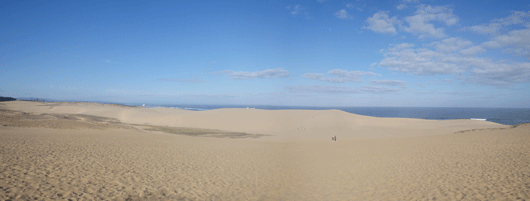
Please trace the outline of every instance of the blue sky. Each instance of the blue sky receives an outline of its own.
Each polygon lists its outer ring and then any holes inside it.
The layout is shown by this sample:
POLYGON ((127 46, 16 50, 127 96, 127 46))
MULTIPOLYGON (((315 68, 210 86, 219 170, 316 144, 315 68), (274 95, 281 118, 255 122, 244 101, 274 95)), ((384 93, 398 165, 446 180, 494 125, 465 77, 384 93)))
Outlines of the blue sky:
POLYGON ((370 1, 364 0, 340 1, 336 0, 271 1, 133 1, 0 1, 0 96, 49 98, 59 100, 97 101, 146 104, 224 104, 318 106, 392 106, 433 107, 530 107, 530 4, 526 1, 449 1, 425 0, 370 1))

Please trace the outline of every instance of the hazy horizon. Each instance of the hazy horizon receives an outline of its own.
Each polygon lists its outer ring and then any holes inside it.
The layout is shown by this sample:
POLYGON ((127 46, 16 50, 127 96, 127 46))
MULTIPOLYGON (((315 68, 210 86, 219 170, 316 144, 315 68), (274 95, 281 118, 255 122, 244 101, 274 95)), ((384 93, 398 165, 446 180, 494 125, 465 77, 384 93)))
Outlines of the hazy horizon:
POLYGON ((13 1, 0 1, 2 30, 0 34, 0 96, 40 98, 44 99, 132 104, 187 105, 255 105, 321 107, 466 107, 489 108, 530 108, 530 3, 523 1, 504 2, 415 0, 381 1, 351 1, 315 0, 311 1, 231 1, 227 2, 207 1, 141 1, 131 2, 109 1, 102 2, 40 1, 25 2, 13 1))
POLYGON ((140 102, 124 102, 102 101, 72 100, 43 99, 36 97, 12 97, 17 99, 17 101, 42 101, 46 103, 62 102, 83 103, 92 103, 111 104, 133 106, 141 106, 143 105, 147 107, 169 107, 192 106, 200 106, 215 107, 219 106, 222 108, 229 108, 233 105, 235 108, 256 106, 258 107, 262 106, 269 107, 279 107, 279 109, 300 108, 310 109, 313 108, 324 108, 328 109, 341 108, 403 108, 459 108, 466 109, 464 108, 473 109, 473 108, 480 109, 530 109, 530 107, 465 107, 461 107, 455 106, 451 107, 445 106, 366 106, 344 105, 285 105, 263 104, 207 104, 185 103, 162 103, 140 102))

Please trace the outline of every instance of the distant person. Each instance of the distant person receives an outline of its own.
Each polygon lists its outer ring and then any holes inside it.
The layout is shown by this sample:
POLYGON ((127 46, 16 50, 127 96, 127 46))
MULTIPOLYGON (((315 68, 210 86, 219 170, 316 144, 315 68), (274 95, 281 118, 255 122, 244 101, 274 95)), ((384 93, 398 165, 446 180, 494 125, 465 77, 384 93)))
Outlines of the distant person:
POLYGON ((336 137, 335 134, 332 138, 332 142, 336 142, 336 137))

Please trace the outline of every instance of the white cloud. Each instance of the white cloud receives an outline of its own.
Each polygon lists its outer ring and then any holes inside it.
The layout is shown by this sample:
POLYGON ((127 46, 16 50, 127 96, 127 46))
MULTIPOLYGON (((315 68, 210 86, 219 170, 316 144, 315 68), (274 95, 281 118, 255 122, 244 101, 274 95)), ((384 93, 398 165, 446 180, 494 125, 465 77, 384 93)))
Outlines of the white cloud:
POLYGON ((298 14, 306 8, 303 7, 299 4, 296 5, 291 7, 292 6, 286 6, 287 9, 290 10, 290 14, 295 15, 297 15, 298 14))
POLYGON ((402 91, 399 89, 386 87, 374 86, 363 86, 358 89, 358 90, 364 92, 378 94, 399 93, 398 92, 402 91))
POLYGON ((433 42, 428 45, 433 46, 434 46, 437 51, 447 53, 452 52, 465 48, 470 47, 473 43, 470 41, 460 38, 452 37, 454 38, 451 38, 445 39, 440 42, 433 42))
POLYGON ((450 92, 438 92, 441 94, 453 95, 460 96, 475 96, 483 94, 483 93, 474 92, 464 91, 454 91, 450 92))
POLYGON ((249 72, 242 72, 244 71, 235 72, 226 70, 224 71, 216 72, 213 74, 225 74, 229 75, 231 79, 240 80, 252 79, 257 78, 270 78, 285 77, 289 77, 289 72, 285 70, 280 68, 275 68, 277 69, 269 69, 261 71, 249 72))
POLYGON ((512 11, 512 14, 509 16, 505 18, 496 19, 492 20, 492 22, 496 22, 506 26, 510 25, 521 24, 527 24, 530 17, 530 11, 526 12, 520 11, 512 11))
POLYGON ((434 49, 424 48, 413 49, 406 45, 402 44, 394 45, 383 51, 385 58, 377 64, 390 70, 419 75, 440 75, 445 74, 456 75, 460 75, 464 83, 470 83, 484 85, 505 86, 517 83, 530 83, 530 63, 526 62, 515 62, 503 60, 497 61, 487 58, 473 56, 477 53, 486 51, 482 47, 476 46, 469 41, 459 38, 451 38, 427 45, 427 47, 434 47, 434 49), (407 48, 396 48, 398 47, 409 47, 407 48))
POLYGON ((203 83, 207 81, 202 78, 203 77, 198 76, 197 77, 185 78, 174 79, 168 78, 161 79, 161 80, 166 81, 175 82, 192 83, 203 83))
POLYGON ((473 56, 477 54, 486 52, 486 51, 483 47, 477 46, 471 46, 473 47, 468 47, 470 48, 460 50, 460 53, 464 56, 473 56))
POLYGON ((414 3, 419 3, 419 1, 417 0, 403 0, 401 4, 400 4, 396 7, 399 11, 400 10, 404 9, 408 7, 407 4, 414 3))
POLYGON ((504 18, 500 18, 492 20, 488 23, 480 25, 477 25, 465 28, 465 29, 481 34, 497 34, 503 27, 507 27, 513 25, 521 24, 525 24, 528 25, 529 23, 530 15, 530 11, 526 12, 518 11, 512 11, 512 14, 509 16, 504 18))
MULTIPOLYGON (((367 19, 368 27, 363 27, 379 33, 397 34, 396 25, 402 31, 408 32, 419 37, 420 39, 429 37, 430 38, 446 38, 445 29, 442 27, 436 27, 434 23, 442 23, 446 26, 451 26, 456 24, 460 20, 457 16, 453 14, 453 10, 448 6, 441 6, 419 5, 413 16, 409 16, 402 19, 408 24, 402 26, 403 22, 395 17, 390 18, 388 12, 389 11, 380 11, 367 19)), ((403 9, 408 5, 404 4, 400 4, 397 8, 399 9, 403 9)))
POLYGON ((289 92, 296 93, 304 93, 308 92, 313 93, 359 93, 359 91, 357 90, 352 89, 348 87, 342 86, 334 86, 326 85, 328 86, 316 85, 305 85, 303 86, 294 86, 286 87, 286 88, 289 92))
POLYGON ((428 90, 430 91, 418 91, 413 93, 418 94, 422 94, 420 95, 429 94, 449 95, 458 96, 475 96, 483 94, 483 93, 474 92, 464 91, 455 91, 447 92, 432 90, 428 90))
POLYGON ((530 28, 525 28, 527 29, 513 30, 506 34, 497 36, 493 38, 489 41, 482 43, 482 46, 488 48, 500 48, 507 47, 504 52, 513 53, 518 56, 522 56, 526 57, 530 60, 530 28))
POLYGON ((510 85, 514 83, 530 83, 530 63, 526 62, 515 62, 499 61, 495 62, 487 60, 477 64, 476 67, 471 70, 469 77, 464 81, 467 83, 473 83, 485 85, 504 86, 510 85))
POLYGON ((453 74, 465 73, 467 66, 463 66, 449 60, 456 58, 455 55, 447 53, 434 51, 426 48, 411 49, 409 44, 399 44, 391 47, 386 51, 384 52, 385 58, 378 65, 389 69, 406 73, 411 73, 419 75, 453 74), (407 47, 405 48, 396 48, 398 47, 407 47))
POLYGON ((218 99, 235 98, 240 96, 236 94, 226 94, 220 93, 222 94, 192 94, 180 95, 180 97, 185 98, 206 99, 218 99))
POLYGON ((302 76, 302 77, 310 79, 315 80, 334 83, 358 82, 362 82, 362 79, 361 79, 363 75, 369 75, 373 76, 378 75, 372 72, 354 71, 348 71, 340 69, 335 69, 330 71, 327 73, 335 76, 337 77, 325 77, 324 74, 314 73, 307 73, 303 75, 302 76))
POLYGON ((467 29, 480 34, 494 34, 498 32, 502 27, 502 25, 498 23, 488 23, 490 24, 478 25, 477 25, 466 28, 467 29))
POLYGON ((407 83, 406 81, 396 80, 374 80, 370 81, 370 84, 375 85, 379 85, 394 86, 398 87, 405 88, 407 87, 407 83))
POLYGON ((437 28, 432 22, 442 22, 447 26, 451 26, 456 24, 460 20, 457 16, 453 14, 452 10, 447 6, 441 6, 419 5, 417 10, 413 16, 405 17, 404 19, 408 24, 408 26, 404 26, 403 30, 419 36, 417 37, 422 38, 428 37, 435 38, 442 38, 446 37, 444 32, 444 28, 440 27, 437 28))
MULTIPOLYGON (((359 5, 355 5, 352 3, 347 3, 346 6, 346 8, 351 9, 351 10, 354 9, 360 12, 363 12, 364 8, 367 5, 365 4, 361 5, 357 4, 359 5)), ((358 2, 359 4, 359 1, 358 2)))
POLYGON ((410 43, 400 43, 402 44, 398 44, 392 47, 396 48, 394 49, 402 49, 409 48, 415 46, 414 44, 410 43))
POLYGON ((342 9, 334 13, 335 16, 341 19, 352 19, 352 16, 349 15, 345 9, 342 9))
POLYGON ((395 16, 391 18, 390 19, 387 11, 380 11, 376 13, 371 17, 370 17, 365 21, 368 23, 368 27, 362 27, 368 29, 369 29, 375 32, 382 33, 396 34, 397 33, 396 28, 393 26, 401 24, 401 21, 396 18, 395 16))
POLYGON ((352 94, 365 93, 380 94, 397 93, 401 91, 400 89, 386 87, 374 86, 364 86, 357 88, 353 89, 348 87, 343 86, 319 85, 304 85, 302 86, 294 86, 286 87, 287 90, 292 93, 318 93, 341 94, 352 94))

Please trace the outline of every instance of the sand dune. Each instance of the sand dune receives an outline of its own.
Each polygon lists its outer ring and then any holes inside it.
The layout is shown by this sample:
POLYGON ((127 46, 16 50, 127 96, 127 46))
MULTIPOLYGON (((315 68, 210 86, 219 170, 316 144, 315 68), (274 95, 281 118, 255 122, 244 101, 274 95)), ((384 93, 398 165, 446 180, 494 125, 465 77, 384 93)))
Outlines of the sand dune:
POLYGON ((222 109, 203 111, 191 111, 179 109, 163 108, 152 109, 148 108, 100 104, 96 103, 47 103, 18 101, 5 103, 4 107, 8 109, 35 113, 56 114, 84 114, 112 118, 128 124, 144 124, 162 126, 199 128, 272 135, 263 139, 280 140, 326 140, 335 134, 342 139, 404 137, 449 134, 462 130, 496 127, 508 127, 503 125, 485 121, 461 120, 453 120, 441 121, 399 118, 380 118, 357 115, 337 110, 269 110, 247 109, 222 109))
POLYGON ((45 103, 16 101, 0 104, 0 200, 60 199, 103 200, 115 199, 120 200, 338 200, 521 200, 530 199, 530 145, 530 125, 506 126, 484 121, 461 120, 435 121, 412 119, 378 118, 355 115, 336 110, 322 111, 305 111, 297 110, 275 111, 244 109, 225 109, 199 112, 163 108, 153 109, 89 103, 45 103), (337 135, 338 142, 331 143, 331 135, 337 135))

